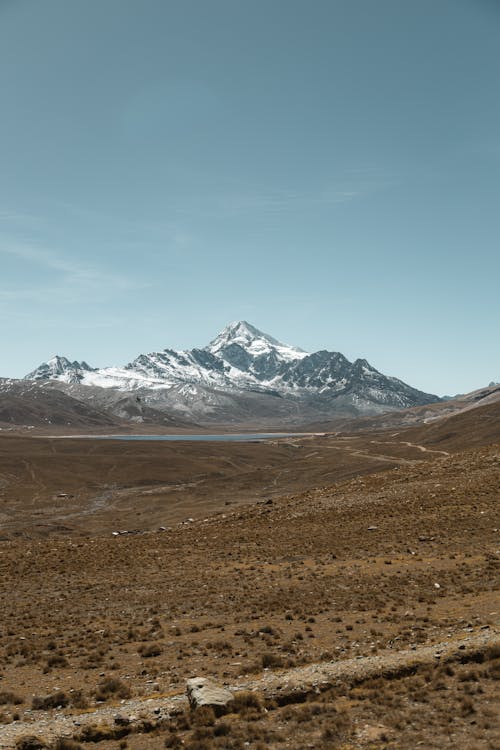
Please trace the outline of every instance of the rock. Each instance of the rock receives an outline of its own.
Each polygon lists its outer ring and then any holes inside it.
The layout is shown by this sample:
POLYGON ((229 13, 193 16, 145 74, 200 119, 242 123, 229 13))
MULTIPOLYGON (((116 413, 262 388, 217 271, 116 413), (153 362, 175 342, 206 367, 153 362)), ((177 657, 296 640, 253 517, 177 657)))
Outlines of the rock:
POLYGON ((186 685, 187 695, 191 708, 195 709, 204 706, 210 706, 218 713, 223 713, 223 711, 233 699, 233 695, 231 691, 223 687, 219 686, 208 678, 199 677, 186 680, 186 685))

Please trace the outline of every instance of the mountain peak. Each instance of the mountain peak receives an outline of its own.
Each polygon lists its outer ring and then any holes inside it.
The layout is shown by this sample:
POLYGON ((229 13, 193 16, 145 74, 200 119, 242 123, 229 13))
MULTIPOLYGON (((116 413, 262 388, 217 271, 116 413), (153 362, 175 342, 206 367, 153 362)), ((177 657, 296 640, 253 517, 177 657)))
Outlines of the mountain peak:
POLYGON ((242 339, 248 341, 257 338, 265 339, 275 344, 280 344, 274 338, 260 330, 245 320, 243 320, 230 322, 218 335, 214 341, 219 339, 230 340, 242 339))
POLYGON ((65 356, 61 355, 55 354, 47 360, 47 364, 54 365, 60 364, 63 365, 69 365, 72 363, 65 356))
POLYGON ((243 320, 230 323, 205 349, 237 370, 257 378, 260 382, 273 380, 279 373, 284 365, 300 360, 308 355, 304 352, 295 347, 284 344, 271 336, 261 331, 251 324, 243 320))
POLYGON ((247 351, 251 350, 254 355, 270 349, 270 348, 282 350, 294 354, 293 358, 299 358, 306 354, 301 349, 291 346, 282 343, 270 335, 263 332, 245 320, 241 320, 232 322, 225 327, 213 341, 212 340, 206 349, 215 354, 220 354, 224 349, 230 345, 238 345, 247 351))
POLYGON ((26 379, 33 380, 39 380, 52 379, 70 383, 79 382, 82 378, 84 372, 91 372, 94 370, 85 362, 71 361, 65 357, 60 355, 53 355, 47 362, 43 363, 33 371, 26 376, 26 379))

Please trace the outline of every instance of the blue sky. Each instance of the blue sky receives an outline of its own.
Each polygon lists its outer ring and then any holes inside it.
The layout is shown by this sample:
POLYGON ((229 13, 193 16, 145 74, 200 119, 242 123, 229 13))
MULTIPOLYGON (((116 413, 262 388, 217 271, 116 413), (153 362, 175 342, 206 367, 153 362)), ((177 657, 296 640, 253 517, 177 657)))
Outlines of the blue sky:
POLYGON ((499 331, 500 227, 500 3, 491 0, 91 0, 0 0, 0 376, 20 377, 56 352, 100 366, 125 363, 146 350, 203 346, 231 320, 244 319, 284 341, 308 350, 335 349, 350 358, 365 357, 378 369, 435 394, 464 392, 500 379, 499 331))

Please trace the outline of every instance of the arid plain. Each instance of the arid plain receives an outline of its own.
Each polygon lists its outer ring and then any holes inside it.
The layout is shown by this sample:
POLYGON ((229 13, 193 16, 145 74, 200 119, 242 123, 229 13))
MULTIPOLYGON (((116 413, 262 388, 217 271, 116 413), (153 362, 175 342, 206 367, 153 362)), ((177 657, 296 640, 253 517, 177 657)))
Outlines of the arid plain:
POLYGON ((124 442, 11 434, 0 437, 0 602, 0 747, 34 750, 37 746, 119 748, 329 748, 499 748, 498 683, 500 660, 498 584, 499 534, 499 401, 449 416, 382 428, 376 421, 364 429, 251 443, 124 442), (185 679, 204 675, 233 690, 235 697, 223 716, 208 710, 191 711, 185 700, 185 679))

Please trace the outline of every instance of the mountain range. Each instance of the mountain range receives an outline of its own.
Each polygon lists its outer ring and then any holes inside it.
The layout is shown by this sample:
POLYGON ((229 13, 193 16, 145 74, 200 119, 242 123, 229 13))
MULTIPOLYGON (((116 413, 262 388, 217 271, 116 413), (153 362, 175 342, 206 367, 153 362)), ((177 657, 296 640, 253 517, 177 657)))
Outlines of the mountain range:
POLYGON ((350 362, 342 353, 323 350, 313 353, 282 343, 244 320, 230 324, 204 348, 179 351, 168 349, 140 355, 122 367, 94 368, 84 361, 72 361, 62 356, 56 356, 43 363, 26 376, 25 380, 62 391, 118 418, 149 422, 175 418, 196 423, 229 423, 282 421, 298 423, 313 419, 370 415, 439 401, 438 396, 419 391, 396 378, 382 374, 363 358, 350 362))

